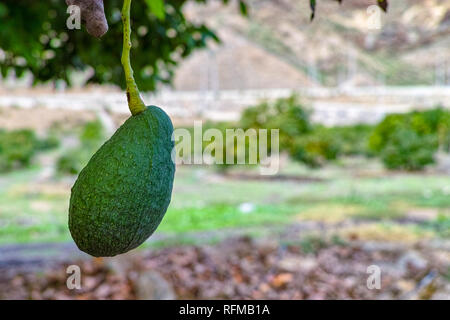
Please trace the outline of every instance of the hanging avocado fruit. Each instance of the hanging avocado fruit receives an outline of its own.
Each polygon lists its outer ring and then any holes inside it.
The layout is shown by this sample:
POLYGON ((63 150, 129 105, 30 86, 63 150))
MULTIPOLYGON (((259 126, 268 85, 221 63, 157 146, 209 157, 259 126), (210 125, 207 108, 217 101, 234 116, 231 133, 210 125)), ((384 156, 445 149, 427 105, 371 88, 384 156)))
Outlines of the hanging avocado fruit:
POLYGON ((122 15, 124 27, 124 43, 122 55, 122 62, 126 76, 128 104, 132 115, 102 147, 97 151, 80 174, 72 189, 69 211, 69 230, 79 249, 95 257, 113 256, 124 253, 139 246, 155 231, 163 218, 170 202, 175 170, 171 155, 174 144, 172 140, 173 127, 170 119, 164 111, 154 106, 146 107, 142 101, 133 76, 129 54, 131 47, 130 36, 131 32, 130 21, 130 10, 131 0, 124 0, 122 15))

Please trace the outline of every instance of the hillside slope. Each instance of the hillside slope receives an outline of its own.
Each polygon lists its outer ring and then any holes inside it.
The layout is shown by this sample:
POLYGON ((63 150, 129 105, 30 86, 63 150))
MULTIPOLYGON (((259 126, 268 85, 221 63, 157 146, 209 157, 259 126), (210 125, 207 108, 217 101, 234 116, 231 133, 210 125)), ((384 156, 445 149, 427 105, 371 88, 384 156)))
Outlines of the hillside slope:
POLYGON ((292 88, 317 84, 329 86, 342 85, 375 85, 379 84, 394 85, 441 84, 450 83, 450 0, 414 0, 392 1, 389 14, 380 13, 381 29, 368 29, 372 17, 367 11, 368 7, 374 4, 374 0, 346 0, 341 6, 335 1, 320 1, 315 22, 309 23, 310 9, 307 1, 277 0, 250 0, 250 18, 241 17, 234 5, 225 7, 216 2, 206 6, 190 5, 184 10, 190 18, 206 23, 217 31, 223 42, 219 45, 213 44, 206 50, 198 52, 181 64, 176 76, 175 87, 182 90, 292 88))

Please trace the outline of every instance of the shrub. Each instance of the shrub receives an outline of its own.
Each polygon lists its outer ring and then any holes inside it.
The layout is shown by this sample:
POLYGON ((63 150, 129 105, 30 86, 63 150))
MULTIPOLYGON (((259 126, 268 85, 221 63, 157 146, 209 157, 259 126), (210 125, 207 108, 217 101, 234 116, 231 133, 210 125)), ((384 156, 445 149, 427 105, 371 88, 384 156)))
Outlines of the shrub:
POLYGON ((369 138, 369 148, 373 151, 378 154, 385 148, 394 132, 400 128, 405 126, 405 116, 400 114, 393 114, 385 117, 383 121, 377 125, 372 134, 369 138))
POLYGON ((450 148, 450 112, 438 106, 437 108, 425 111, 415 111, 404 114, 396 114, 388 115, 381 123, 377 125, 369 139, 369 147, 375 154, 380 156, 387 168, 393 169, 422 170, 425 166, 434 162, 434 156, 439 148, 448 152, 450 148))
POLYGON ((100 121, 99 120, 95 120, 87 123, 83 126, 82 130, 79 136, 81 142, 83 146, 89 145, 93 145, 97 146, 104 141, 105 137, 105 134, 104 129, 100 121))
POLYGON ((21 130, 8 131, 2 130, 0 132, 0 172, 5 172, 29 166, 31 163, 33 158, 38 152, 50 149, 58 146, 59 142, 53 138, 43 139, 39 139, 32 130, 23 129, 21 130))
MULTIPOLYGON (((280 152, 286 152, 295 160, 312 167, 318 167, 322 165, 325 159, 329 159, 335 157, 330 155, 334 151, 330 151, 330 142, 326 140, 324 135, 319 137, 312 135, 314 128, 310 121, 310 116, 311 112, 304 107, 299 100, 298 96, 294 95, 293 96, 276 100, 274 103, 264 102, 254 107, 249 108, 245 110, 238 125, 245 130, 250 129, 279 129, 279 144, 280 152)), ((269 133, 268 138, 268 147, 270 152, 271 142, 269 133)))
MULTIPOLYGON (((294 141, 300 136, 311 132, 314 129, 310 122, 310 116, 311 112, 302 105, 297 95, 292 95, 291 97, 278 99, 273 103, 264 102, 254 107, 249 108, 245 110, 239 122, 238 126, 246 130, 251 128, 256 129, 279 129, 280 150, 289 150, 294 141)), ((270 140, 267 145, 270 146, 270 140)))
POLYGON ((450 151, 450 111, 447 111, 441 115, 440 121, 437 130, 438 142, 441 149, 445 152, 449 153, 450 151))
POLYGON ((57 173, 64 174, 74 175, 79 173, 89 161, 92 156, 105 140, 105 134, 104 129, 100 121, 96 120, 96 121, 89 122, 84 125, 79 135, 80 146, 68 151, 57 160, 57 173))
POLYGON ((28 166, 36 151, 37 139, 33 131, 27 130, 19 130, 10 132, 3 131, 0 135, 0 171, 4 172, 15 168, 28 166))
POLYGON ((74 175, 78 174, 84 167, 97 149, 83 148, 82 147, 70 150, 63 155, 58 159, 56 167, 57 167, 57 172, 61 174, 65 174, 74 175))
MULTIPOLYGON (((220 130, 224 138, 222 151, 224 164, 217 167, 221 170, 227 170, 231 166, 226 164, 226 156, 234 152, 234 164, 237 164, 237 148, 245 148, 246 165, 249 161, 249 152, 250 146, 248 137, 244 140, 244 146, 238 145, 239 141, 227 141, 226 129, 241 129, 245 132, 250 129, 255 130, 257 135, 257 139, 259 139, 259 129, 279 129, 280 151, 290 152, 298 137, 312 131, 312 127, 309 120, 309 111, 304 108, 299 101, 298 97, 294 95, 288 98, 278 99, 274 103, 264 102, 245 110, 240 120, 236 123, 231 123, 221 122, 217 123, 207 122, 203 124, 203 131, 210 129, 216 129, 220 130)), ((270 156, 271 150, 271 135, 269 131, 267 138, 267 151, 270 156)), ((202 151, 208 146, 211 142, 203 142, 202 151)), ((192 139, 193 137, 194 128, 186 128, 191 134, 192 139)), ((194 156, 194 151, 192 147, 191 156, 194 156)), ((259 140, 256 141, 259 147, 259 140)), ((258 153, 258 163, 260 161, 258 153)))
POLYGON ((380 153, 381 158, 386 167, 390 169, 419 170, 430 164, 434 163, 434 155, 438 146, 437 136, 429 134, 425 135, 420 135, 416 132, 414 130, 402 128, 392 133, 389 141, 386 146, 380 153))
POLYGON ((349 126, 342 126, 327 128, 325 128, 334 139, 335 143, 338 144, 339 151, 340 155, 350 156, 361 155, 370 156, 374 153, 368 147, 369 136, 370 137, 374 129, 374 127, 370 125, 360 124, 349 126))
POLYGON ((331 132, 325 129, 321 129, 313 132, 313 133, 297 137, 291 146, 289 151, 291 157, 295 160, 303 163, 313 168, 317 168, 323 166, 326 162, 336 159, 340 153, 339 144, 337 140, 331 133, 331 132))
POLYGON ((45 151, 54 149, 58 147, 59 147, 60 143, 59 138, 53 135, 50 135, 49 137, 37 141, 37 150, 41 151, 45 151))
MULTIPOLYGON (((279 129, 279 142, 280 152, 287 152, 294 161, 301 162, 313 168, 317 168, 341 155, 369 154, 367 143, 368 137, 373 130, 373 126, 362 125, 328 128, 323 126, 310 124, 310 111, 303 106, 296 95, 290 97, 279 99, 272 103, 266 102, 261 103, 256 106, 246 109, 238 123, 203 123, 203 129, 215 128, 220 130, 225 138, 227 128, 231 129, 240 128, 245 131, 251 129, 279 129)), ((227 153, 235 152, 235 164, 236 158, 237 142, 223 147, 224 162, 227 153)), ((248 164, 249 142, 247 138, 245 142, 246 158, 248 164)), ((267 144, 269 155, 271 152, 271 136, 269 133, 267 144)), ((220 169, 226 170, 230 166, 220 165, 220 169)), ((202 144, 204 149, 209 142, 202 144)), ((190 127, 191 137, 194 130, 190 127)))
MULTIPOLYGON (((279 129, 280 152, 287 152, 292 159, 314 168, 320 167, 329 161, 335 160, 341 156, 352 156, 356 155, 371 156, 378 156, 384 163, 386 167, 392 169, 421 170, 427 165, 434 162, 434 155, 439 148, 446 151, 450 151, 450 112, 438 107, 434 109, 420 112, 416 111, 405 114, 396 114, 388 115, 382 122, 375 126, 361 124, 349 126, 328 127, 310 124, 310 112, 300 102, 296 95, 287 98, 279 99, 272 103, 265 102, 245 110, 238 123, 207 123, 203 125, 203 129, 215 128, 220 130, 225 138, 226 129, 240 128, 245 131, 249 129, 279 129)), ((236 151, 238 146, 236 141, 233 145, 224 146, 223 153, 225 163, 226 152, 236 151)), ((248 159, 249 143, 246 138, 245 145, 246 154, 248 159)), ((268 151, 270 155, 271 142, 269 133, 268 138, 268 151)), ((222 164, 219 168, 226 170, 230 167, 222 164)), ((203 142, 203 151, 210 142, 203 142)))

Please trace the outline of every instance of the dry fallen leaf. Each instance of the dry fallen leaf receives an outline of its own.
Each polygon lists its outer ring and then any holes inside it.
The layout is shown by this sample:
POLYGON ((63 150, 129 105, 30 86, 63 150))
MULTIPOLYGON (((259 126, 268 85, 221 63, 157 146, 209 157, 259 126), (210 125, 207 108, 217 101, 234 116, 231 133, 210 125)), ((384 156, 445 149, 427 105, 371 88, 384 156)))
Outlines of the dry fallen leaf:
POLYGON ((290 273, 282 273, 280 274, 279 274, 272 279, 271 283, 274 287, 279 288, 284 286, 293 280, 293 275, 290 273))

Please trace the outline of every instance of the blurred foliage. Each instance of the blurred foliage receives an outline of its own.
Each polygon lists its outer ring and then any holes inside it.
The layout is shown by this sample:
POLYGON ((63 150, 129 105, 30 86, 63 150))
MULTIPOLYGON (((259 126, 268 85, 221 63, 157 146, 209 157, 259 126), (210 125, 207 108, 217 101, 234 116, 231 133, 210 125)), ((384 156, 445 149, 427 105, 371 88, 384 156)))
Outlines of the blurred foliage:
POLYGON ((105 139, 105 132, 103 127, 100 121, 98 120, 94 120, 96 121, 92 121, 85 124, 80 134, 80 139, 81 143, 85 146, 92 146, 92 145, 96 146, 100 143, 105 139))
POLYGON ((343 156, 370 156, 371 152, 368 150, 367 141, 373 129, 373 126, 360 124, 358 125, 331 127, 327 127, 319 125, 315 125, 313 129, 310 133, 296 137, 293 144, 289 147, 290 155, 294 160, 302 162, 310 167, 317 168, 322 166, 328 162, 343 156))
POLYGON ((396 114, 388 115, 381 123, 377 125, 369 139, 369 147, 376 155, 380 156, 386 166, 391 169, 420 170, 427 165, 434 163, 434 156, 439 149, 449 152, 450 147, 450 112, 440 107, 424 111, 415 111, 404 114, 396 114))
MULTIPOLYGON (((310 116, 311 112, 302 104, 298 96, 294 95, 290 97, 279 99, 274 102, 264 102, 245 110, 240 120, 236 123, 209 123, 203 126, 203 131, 212 128, 218 129, 226 138, 226 129, 242 129, 246 132, 250 129, 279 129, 279 142, 280 152, 285 152, 294 160, 302 163, 312 168, 320 168, 328 162, 344 156, 353 156, 380 157, 387 169, 404 170, 422 170, 428 165, 434 163, 435 154, 439 150, 450 152, 450 112, 440 107, 424 111, 414 111, 409 113, 388 115, 382 122, 375 126, 360 124, 347 126, 329 127, 311 123, 310 116)), ((246 162, 248 164, 249 138, 245 137, 245 146, 240 146, 237 140, 223 145, 223 155, 224 163, 227 153, 233 152, 236 165, 236 149, 245 147, 246 153, 246 162)), ((271 151, 271 136, 269 131, 267 144, 269 156, 271 151)), ((203 141, 203 151, 211 142, 203 141)), ((226 170, 230 165, 221 165, 217 167, 226 170)))
MULTIPOLYGON (((307 152, 302 144, 301 152, 297 146, 298 138, 312 132, 313 128, 310 122, 310 112, 301 103, 298 96, 294 95, 290 97, 279 99, 272 103, 268 102, 263 102, 244 111, 240 120, 236 123, 207 123, 203 125, 203 131, 212 128, 220 130, 224 140, 222 153, 223 157, 223 164, 217 166, 220 170, 227 170, 232 164, 226 164, 226 156, 234 158, 233 164, 238 164, 238 149, 245 149, 245 163, 249 164, 249 153, 251 147, 259 148, 260 129, 267 129, 267 152, 269 156, 272 151, 271 130, 279 130, 279 150, 291 153, 307 152), (240 140, 235 138, 231 142, 227 137, 226 129, 235 130, 241 130, 245 135, 244 146, 242 146, 240 140), (254 144, 250 144, 251 131, 255 132, 256 138, 254 144)), ((310 159, 313 155, 307 155, 310 157, 295 157, 295 159, 310 164, 318 162, 310 159)), ((307 145, 311 154, 316 151, 312 143, 307 145)), ((212 141, 203 141, 203 151, 212 141)), ((259 158, 260 152, 257 152, 257 160, 258 164, 261 159, 259 158)), ((187 129, 192 132, 192 128, 187 129)))
MULTIPOLYGON (((310 111, 305 108, 297 95, 292 95, 291 97, 278 99, 274 103, 264 102, 254 107, 249 108, 245 110, 238 124, 238 128, 249 129, 269 129, 267 130, 279 129, 280 150, 288 150, 296 138, 307 133, 311 132, 313 128, 310 122, 310 111)), ((271 145, 270 138, 267 146, 271 145)))
MULTIPOLYGON (((260 136, 259 129, 279 129, 280 152, 288 154, 293 160, 304 164, 311 168, 319 168, 330 162, 342 157, 353 156, 378 157, 388 169, 401 170, 421 170, 433 163, 438 149, 449 152, 450 130, 450 112, 440 107, 425 111, 416 111, 404 114, 394 114, 386 116, 384 120, 375 126, 359 124, 355 125, 331 127, 311 123, 309 110, 303 105, 296 95, 271 102, 263 102, 246 110, 239 121, 233 123, 227 122, 204 122, 196 135, 194 127, 184 128, 187 136, 177 134, 176 144, 178 157, 184 159, 184 163, 195 164, 194 158, 210 153, 214 159, 202 159, 201 163, 216 163, 216 169, 225 170, 238 163, 238 150, 245 152, 245 165, 249 164, 250 147, 260 148, 260 136), (240 130, 243 135, 239 139, 233 134, 233 141, 227 137, 227 128, 235 133, 240 130), (223 145, 213 145, 216 134, 223 138, 223 145), (183 150, 181 141, 185 138, 191 139, 188 148, 183 150), (201 148, 196 151, 194 147, 197 139, 201 139, 201 148), (215 130, 208 141, 205 134, 211 129, 215 130), (231 164, 226 164, 228 158, 234 159, 231 164), (255 133, 252 139, 249 129, 255 133), (221 150, 222 158, 217 153, 221 150), (217 163, 221 159, 223 164, 217 163)), ((58 160, 58 172, 65 174, 78 174, 106 138, 100 121, 87 123, 79 134, 80 146, 69 151, 58 160)), ((271 135, 269 130, 267 137, 267 153, 271 155, 271 135)), ((257 152, 257 163, 261 163, 260 152, 257 152)))
POLYGON ((48 150, 56 147, 60 144, 53 136, 45 139, 39 139, 32 130, 24 130, 18 130, 10 131, 0 130, 0 172, 7 172, 16 169, 28 167, 31 163, 34 157, 38 152, 48 150))
MULTIPOLYGON (((224 138, 226 137, 226 129, 243 129, 246 133, 253 129, 256 130, 257 138, 256 142, 259 148, 259 129, 268 129, 267 142, 267 151, 270 156, 272 144, 270 130, 279 129, 279 150, 289 154, 292 159, 313 168, 319 168, 329 161, 334 160, 343 155, 369 155, 367 140, 374 127, 366 125, 359 125, 328 128, 320 125, 312 125, 310 118, 311 112, 301 102, 297 94, 286 98, 282 98, 272 102, 263 102, 244 111, 240 120, 236 123, 214 123, 208 122, 203 125, 203 132, 209 129, 218 129, 224 138)), ((237 148, 244 148, 246 152, 246 164, 249 160, 250 140, 247 135, 244 146, 239 145, 238 139, 224 142, 222 154, 224 164, 227 155, 233 152, 235 165, 237 162, 237 148)), ((217 167, 224 170, 228 169, 230 165, 223 164, 217 167)), ((203 141, 203 151, 212 141, 203 141)), ((193 128, 187 128, 191 135, 193 144, 193 128)), ((258 152, 258 164, 261 159, 258 152)))
MULTIPOLYGON (((2 76, 6 76, 12 68, 20 78, 28 69, 33 74, 35 83, 61 79, 71 84, 70 73, 75 70, 86 70, 89 66, 95 69, 95 74, 89 81, 95 83, 113 83, 125 87, 121 64, 122 40, 122 26, 120 10, 122 5, 121 0, 108 0, 105 4, 105 12, 109 25, 109 32, 100 40, 93 37, 83 30, 68 30, 66 22, 69 17, 65 0, 32 1, 20 0, 3 0, 0 4, 0 67, 2 76)), ((190 55, 195 49, 205 47, 209 40, 219 41, 214 32, 205 25, 191 22, 183 15, 182 8, 189 0, 166 0, 164 4, 164 19, 160 19, 162 14, 155 15, 155 7, 151 11, 147 4, 153 1, 134 1, 131 10, 133 30, 132 41, 135 52, 132 59, 137 82, 142 90, 155 90, 159 83, 168 84, 172 80, 174 69, 180 60, 190 55)), ((207 0, 190 0, 204 4, 207 0)), ((245 3, 241 1, 241 10, 245 8, 245 3)), ((222 0, 225 4, 229 0, 222 0)))
POLYGON ((354 156, 359 155, 370 156, 374 153, 368 148, 368 142, 369 138, 373 132, 374 126, 365 124, 357 124, 355 125, 342 126, 330 127, 325 127, 322 129, 319 127, 316 131, 324 130, 333 138, 334 142, 338 144, 339 154, 346 156, 354 156))
POLYGON ((401 169, 413 171, 422 169, 428 165, 434 163, 434 154, 436 153, 438 145, 434 135, 419 135, 413 130, 401 128, 393 132, 389 141, 380 153, 381 159, 388 169, 401 169))
POLYGON ((322 166, 328 161, 337 159, 340 152, 339 145, 339 141, 327 130, 321 129, 323 130, 316 130, 309 134, 297 137, 289 148, 288 150, 292 159, 303 163, 312 168, 318 168, 322 166))
POLYGON ((327 127, 319 125, 315 125, 312 131, 305 135, 298 136, 295 140, 290 149, 290 154, 293 159, 301 162, 313 168, 318 168, 330 161, 335 160, 342 156, 355 156, 359 155, 370 156, 367 146, 368 137, 374 128, 369 125, 357 125, 349 126, 327 127))
POLYGON ((106 139, 105 131, 100 121, 96 120, 85 124, 79 134, 80 145, 77 147, 67 151, 57 160, 57 172, 60 174, 76 175, 82 170, 96 151, 106 139))
MULTIPOLYGON (((337 159, 339 156, 348 155, 369 155, 370 152, 367 147, 367 140, 374 127, 367 125, 361 125, 334 127, 329 128, 311 123, 311 111, 302 104, 298 96, 294 95, 290 97, 279 99, 273 103, 264 102, 254 107, 247 109, 239 122, 238 126, 247 129, 252 128, 279 129, 280 145, 280 151, 288 153, 292 159, 303 163, 310 167, 315 168, 323 166, 326 162, 337 159)), ((268 144, 270 147, 270 140, 268 144)))

